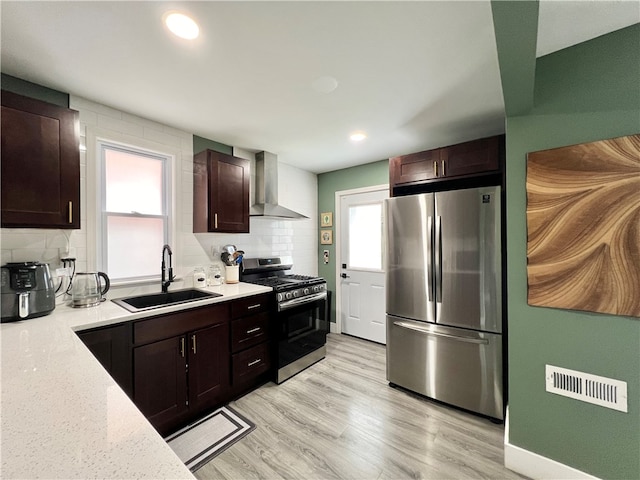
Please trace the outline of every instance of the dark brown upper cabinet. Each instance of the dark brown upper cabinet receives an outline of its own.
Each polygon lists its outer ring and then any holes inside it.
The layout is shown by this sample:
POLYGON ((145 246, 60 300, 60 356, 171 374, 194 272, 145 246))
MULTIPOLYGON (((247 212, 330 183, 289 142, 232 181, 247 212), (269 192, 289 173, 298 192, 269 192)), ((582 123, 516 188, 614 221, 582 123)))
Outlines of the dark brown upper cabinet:
POLYGON ((501 172, 504 154, 504 135, 500 135, 421 152, 390 158, 390 187, 393 195, 395 187, 424 185, 497 173, 501 172))
POLYGON ((249 207, 250 161, 211 150, 206 150, 194 156, 194 202, 193 233, 208 232, 249 233, 249 207))
POLYGON ((1 130, 1 227, 51 228, 80 229, 80 189, 79 114, 75 111, 3 90, 1 96, 2 109, 1 130))

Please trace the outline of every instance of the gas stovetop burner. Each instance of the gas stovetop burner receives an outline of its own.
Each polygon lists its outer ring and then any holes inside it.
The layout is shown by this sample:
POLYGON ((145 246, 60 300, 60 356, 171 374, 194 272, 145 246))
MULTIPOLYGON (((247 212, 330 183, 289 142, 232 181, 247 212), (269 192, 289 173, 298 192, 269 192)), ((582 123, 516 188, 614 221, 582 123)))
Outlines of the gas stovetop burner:
POLYGON ((264 259, 260 258, 243 259, 243 270, 242 281, 272 287, 276 292, 290 291, 324 283, 326 283, 323 278, 296 274, 287 274, 286 271, 292 268, 292 264, 283 263, 280 258, 268 258, 264 259))

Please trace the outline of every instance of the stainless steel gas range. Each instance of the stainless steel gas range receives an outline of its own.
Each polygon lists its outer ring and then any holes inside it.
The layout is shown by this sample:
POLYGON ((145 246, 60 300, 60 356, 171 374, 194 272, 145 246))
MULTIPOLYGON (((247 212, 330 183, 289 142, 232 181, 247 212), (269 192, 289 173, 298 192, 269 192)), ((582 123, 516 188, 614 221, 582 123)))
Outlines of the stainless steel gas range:
POLYGON ((277 334, 277 373, 275 381, 279 384, 326 356, 326 336, 329 330, 328 315, 328 303, 326 281, 322 278, 286 273, 292 268, 292 264, 283 262, 281 258, 244 258, 242 266, 242 281, 272 287, 275 295, 277 334))

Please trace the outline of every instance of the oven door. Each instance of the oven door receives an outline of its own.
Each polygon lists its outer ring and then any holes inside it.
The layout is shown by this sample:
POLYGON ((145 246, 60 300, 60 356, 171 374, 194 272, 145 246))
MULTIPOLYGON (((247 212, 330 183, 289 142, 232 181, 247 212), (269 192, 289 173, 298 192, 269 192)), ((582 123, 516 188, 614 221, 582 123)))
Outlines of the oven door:
POLYGON ((281 368, 321 348, 325 345, 329 327, 328 322, 328 308, 327 293, 323 292, 312 296, 283 302, 278 305, 278 321, 279 327, 278 350, 278 367, 281 368))

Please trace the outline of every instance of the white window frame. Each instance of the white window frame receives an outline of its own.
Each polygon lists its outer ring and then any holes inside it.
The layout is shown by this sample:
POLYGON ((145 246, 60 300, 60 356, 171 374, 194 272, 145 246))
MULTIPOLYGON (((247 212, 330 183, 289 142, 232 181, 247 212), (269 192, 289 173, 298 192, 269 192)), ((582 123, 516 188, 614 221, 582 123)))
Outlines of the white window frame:
MULTIPOLYGON (((169 236, 171 185, 170 179, 171 155, 161 154, 137 147, 125 146, 111 141, 97 140, 97 147, 99 151, 100 185, 100 218, 97 223, 98 233, 97 238, 98 254, 98 269, 112 275, 107 269, 108 261, 108 221, 109 217, 156 218, 163 218, 163 244, 170 244, 169 236), (147 214, 136 212, 127 213, 106 211, 106 150, 118 151, 152 159, 162 162, 162 214, 158 215, 147 214)), ((159 276, 155 275, 140 275, 135 277, 121 278, 115 278, 114 281, 127 282, 133 282, 155 279, 159 276)))
MULTIPOLYGON (((178 272, 181 264, 181 256, 177 253, 180 249, 174 244, 177 238, 176 229, 177 175, 181 170, 181 157, 182 153, 179 149, 153 141, 92 126, 86 126, 86 198, 86 219, 87 251, 87 270, 92 271, 99 271, 104 264, 102 254, 102 206, 104 202, 102 195, 102 180, 103 176, 100 143, 104 143, 122 148, 126 150, 139 151, 158 156, 167 157, 165 176, 168 221, 166 227, 168 244, 172 246, 174 272, 178 272)), ((160 264, 161 252, 158 252, 158 274, 153 276, 130 279, 115 279, 111 282, 112 286, 120 286, 144 284, 153 284, 160 281, 160 264)))

